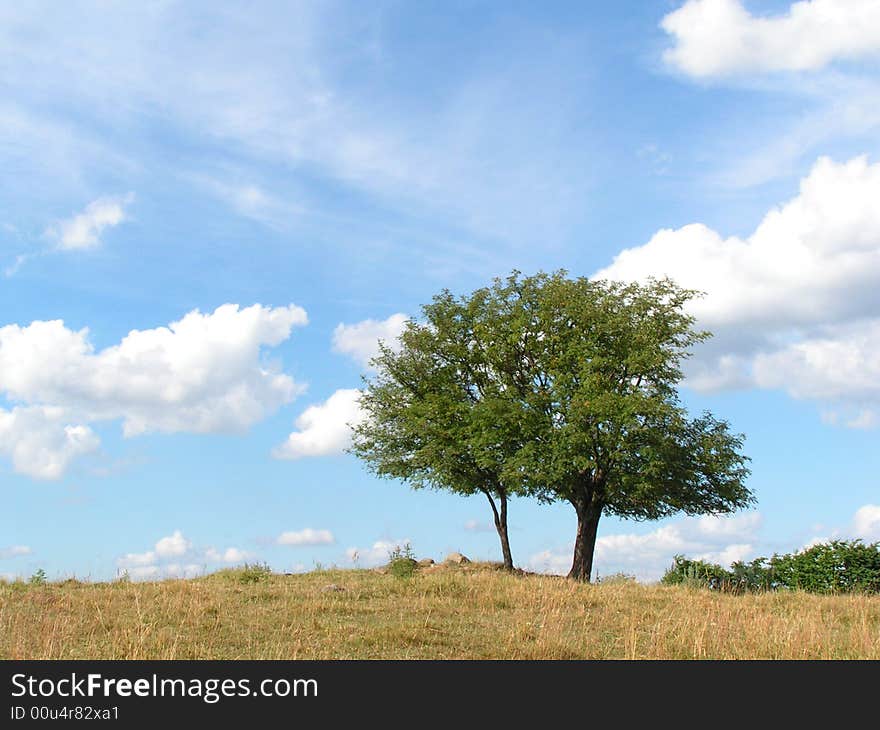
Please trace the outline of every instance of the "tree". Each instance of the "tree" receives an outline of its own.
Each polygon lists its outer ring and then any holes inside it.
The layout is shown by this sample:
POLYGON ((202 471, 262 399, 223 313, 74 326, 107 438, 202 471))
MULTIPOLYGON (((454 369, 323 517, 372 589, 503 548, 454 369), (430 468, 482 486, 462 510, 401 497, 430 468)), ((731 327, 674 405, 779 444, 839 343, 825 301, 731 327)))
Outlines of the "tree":
POLYGON ((504 471, 518 474, 543 502, 567 501, 574 507, 578 520, 570 578, 589 582, 600 516, 606 513, 634 519, 656 519, 673 514, 728 513, 752 503, 753 497, 745 486, 747 458, 741 454, 742 436, 731 434, 727 423, 707 412, 693 419, 681 405, 676 388, 683 376, 680 366, 690 347, 711 335, 693 329, 694 321, 683 309, 696 292, 680 288, 668 279, 629 284, 567 277, 564 272, 522 278, 516 272, 505 281, 496 280, 487 294, 496 312, 515 311, 521 327, 517 333, 505 332, 495 353, 506 366, 498 369, 509 377, 507 406, 519 416, 521 444, 504 471))
POLYGON ((431 487, 465 495, 484 494, 490 504, 506 569, 513 569, 507 520, 509 498, 527 492, 523 479, 506 468, 521 444, 521 430, 511 416, 503 373, 497 372, 491 353, 483 351, 485 335, 498 336, 501 323, 497 312, 486 307, 490 302, 479 292, 470 298, 456 299, 446 290, 423 308, 424 324, 409 320, 394 349, 380 344, 380 354, 370 362, 376 376, 367 380, 359 404, 366 417, 355 428, 351 452, 360 457, 377 476, 402 479, 415 488, 431 487))

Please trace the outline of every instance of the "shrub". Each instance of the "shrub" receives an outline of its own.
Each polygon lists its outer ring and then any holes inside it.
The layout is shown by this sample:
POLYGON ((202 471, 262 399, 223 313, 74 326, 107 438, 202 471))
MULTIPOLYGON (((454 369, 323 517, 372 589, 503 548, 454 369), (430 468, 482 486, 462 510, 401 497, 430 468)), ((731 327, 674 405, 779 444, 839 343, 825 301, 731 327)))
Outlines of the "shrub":
POLYGON ((399 578, 409 578, 416 572, 417 564, 414 554, 409 543, 406 543, 402 546, 397 546, 389 552, 389 558, 388 569, 391 574, 399 578))
POLYGON ((800 590, 817 593, 865 592, 874 593, 880 592, 880 543, 863 544, 861 540, 847 541, 836 540, 798 552, 780 555, 775 553, 769 560, 761 556, 750 563, 735 562, 728 571, 719 565, 697 560, 689 560, 680 555, 675 556, 673 564, 662 577, 661 582, 668 585, 681 584, 695 585, 735 593, 785 589, 800 590))
POLYGON ((722 583, 729 578, 730 573, 719 565, 700 560, 690 560, 681 555, 675 555, 673 561, 673 565, 669 568, 661 579, 661 583, 668 585, 684 585, 696 587, 706 587, 717 588, 722 583))
POLYGON ((770 565, 777 581, 785 586, 818 593, 861 592, 880 593, 880 543, 863 544, 861 540, 847 541, 834 540, 828 543, 819 544, 798 553, 772 556, 770 565))
POLYGON ((45 585, 48 581, 46 572, 41 568, 34 572, 28 581, 30 585, 45 585))
POLYGON ((249 564, 245 563, 239 570, 234 573, 238 581, 243 584, 249 584, 263 582, 268 580, 272 574, 271 568, 266 563, 259 563, 249 564))

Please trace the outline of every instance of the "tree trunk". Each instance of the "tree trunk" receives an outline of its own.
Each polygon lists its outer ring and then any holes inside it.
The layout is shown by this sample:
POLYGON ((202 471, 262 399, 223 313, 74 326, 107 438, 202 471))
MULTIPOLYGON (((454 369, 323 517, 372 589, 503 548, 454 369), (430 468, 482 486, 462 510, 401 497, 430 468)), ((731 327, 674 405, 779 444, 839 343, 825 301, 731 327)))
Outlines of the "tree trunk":
POLYGON ((572 567, 567 577, 582 582, 590 582, 593 564, 594 551, 598 527, 603 507, 595 505, 590 499, 584 499, 575 504, 578 520, 572 567))
POLYGON ((507 514, 507 498, 505 490, 499 493, 500 511, 496 506, 495 501, 488 491, 484 491, 489 501, 493 511, 494 523, 501 543, 503 559, 503 565, 506 570, 513 570, 514 568, 508 535, 507 514))

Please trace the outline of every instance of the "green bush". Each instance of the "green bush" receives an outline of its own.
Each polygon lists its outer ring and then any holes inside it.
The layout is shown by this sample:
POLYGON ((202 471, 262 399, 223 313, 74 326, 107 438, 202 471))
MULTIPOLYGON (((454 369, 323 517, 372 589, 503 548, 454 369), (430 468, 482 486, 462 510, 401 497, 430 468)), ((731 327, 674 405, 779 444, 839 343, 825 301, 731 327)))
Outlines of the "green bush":
POLYGON ((30 585, 44 585, 48 583, 47 575, 44 570, 41 568, 35 571, 28 581, 30 585))
POLYGON ((418 565, 413 552, 409 543, 406 543, 402 546, 397 546, 389 552, 389 556, 388 571, 394 576, 400 578, 408 578, 415 574, 418 565))
POLYGON ((799 553, 773 556, 769 563, 776 581, 787 587, 818 593, 860 592, 880 593, 880 543, 865 545, 860 540, 848 541, 835 540, 828 543, 818 544, 799 553))
POLYGON ((272 573, 271 569, 268 564, 262 563, 245 564, 234 573, 239 583, 249 584, 267 581, 271 577, 272 573))
POLYGON ((696 587, 716 587, 729 578, 730 573, 719 565, 710 563, 700 560, 690 560, 681 555, 676 555, 673 560, 673 565, 669 568, 661 579, 661 583, 668 585, 684 585, 696 587))
POLYGON ((735 562, 729 570, 715 564, 687 559, 681 555, 675 556, 673 564, 662 577, 661 582, 668 585, 684 584, 707 587, 712 589, 735 593, 787 589, 821 593, 865 592, 880 593, 880 543, 864 544, 861 540, 847 541, 837 540, 820 544, 799 552, 758 558, 750 563, 735 562))

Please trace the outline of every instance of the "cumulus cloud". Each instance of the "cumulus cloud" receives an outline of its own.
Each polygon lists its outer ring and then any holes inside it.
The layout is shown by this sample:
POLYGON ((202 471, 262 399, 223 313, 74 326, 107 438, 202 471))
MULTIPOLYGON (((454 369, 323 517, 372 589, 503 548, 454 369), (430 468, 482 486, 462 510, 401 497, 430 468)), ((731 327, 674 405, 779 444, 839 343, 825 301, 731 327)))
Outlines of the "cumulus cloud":
POLYGON ((19 545, 13 545, 5 548, 0 548, 0 559, 6 559, 28 555, 32 554, 32 550, 29 546, 19 545))
POLYGON ((333 350, 351 357, 363 367, 369 367, 369 361, 379 354, 379 341, 383 342, 393 349, 408 320, 407 314, 396 313, 384 320, 377 320, 369 319, 353 324, 340 323, 335 329, 333 335, 333 350))
POLYGON ((189 578, 196 577, 202 573, 204 569, 202 565, 195 563, 184 564, 176 563, 171 563, 162 565, 148 565, 136 566, 125 568, 125 571, 132 580, 157 580, 169 578, 189 578))
POLYGON ((27 407, 16 407, 9 411, 0 408, 0 455, 10 458, 15 471, 35 479, 48 480, 61 477, 72 460, 97 449, 100 443, 99 438, 88 426, 71 422, 64 409, 50 406, 31 406, 27 407))
POLYGON ((232 564, 241 563, 252 557, 251 553, 235 547, 229 547, 224 550, 218 550, 214 548, 208 548, 205 552, 205 558, 210 562, 232 564))
POLYGON ((172 535, 162 538, 156 543, 155 548, 156 555, 162 558, 182 556, 190 550, 191 544, 182 534, 180 530, 176 530, 172 535))
POLYGON ((141 553, 128 553, 117 559, 116 563, 119 568, 130 570, 136 568, 146 567, 150 566, 156 561, 157 557, 155 551, 148 551, 141 553))
MULTIPOLYGON (((768 353, 759 353, 753 360, 754 381, 761 387, 787 388, 794 397, 831 401, 851 401, 857 412, 844 423, 853 428, 869 428, 876 424, 876 416, 873 411, 858 408, 857 404, 880 403, 880 319, 839 327, 823 336, 809 338, 768 353)), ((826 419, 836 423, 835 413, 830 413, 826 419)))
POLYGON ((175 530, 172 534, 159 539, 151 550, 140 553, 128 553, 117 559, 116 564, 118 569, 127 573, 131 579, 140 580, 193 577, 202 573, 206 563, 220 563, 231 564, 240 563, 251 557, 250 553, 237 547, 196 549, 188 538, 179 530, 175 530))
POLYGON ((703 78, 753 72, 797 71, 818 69, 838 59, 855 59, 880 54, 880 5, 874 0, 807 0, 793 3, 785 14, 761 17, 751 14, 740 0, 689 0, 682 7, 664 17, 661 23, 663 29, 674 38, 674 45, 664 53, 664 61, 687 75, 703 78))
POLYGON ((333 544, 335 539, 331 531, 324 529, 318 529, 307 528, 297 531, 288 531, 281 534, 276 541, 278 545, 295 546, 309 546, 333 544))
MULTIPOLYGON (((274 449, 273 454, 275 458, 291 460, 309 456, 323 456, 343 453, 351 442, 351 428, 362 421, 363 415, 358 403, 361 393, 359 389, 338 389, 325 402, 308 407, 295 421, 296 431, 292 432, 284 443, 274 449)), ((351 357, 363 367, 369 367, 369 360, 378 354, 380 341, 394 348, 408 318, 405 314, 397 313, 382 321, 369 319, 353 324, 340 323, 335 329, 333 335, 333 350, 351 357)))
POLYGON ((688 372, 688 384, 702 390, 753 386, 785 389, 794 397, 815 399, 830 403, 829 411, 860 409, 843 422, 864 427, 873 423, 873 410, 880 402, 880 369, 880 300, 876 295, 880 281, 880 163, 869 164, 867 157, 858 157, 841 164, 822 157, 801 182, 798 196, 767 213, 753 233, 745 238, 727 237, 697 222, 675 230, 660 230, 644 245, 622 251, 608 267, 596 273, 596 277, 627 281, 667 275, 686 287, 707 292, 706 296, 691 303, 699 324, 715 332, 715 339, 700 349, 688 372))
POLYGON ((214 432, 246 428, 299 393, 293 379, 260 361, 262 346, 276 346, 289 337, 292 327, 307 323, 306 312, 297 306, 271 308, 258 305, 242 308, 235 304, 224 304, 208 315, 195 310, 166 327, 130 331, 118 344, 97 352, 88 340, 89 330, 70 331, 61 320, 36 321, 25 327, 14 324, 0 328, 0 388, 13 400, 61 405, 89 416, 90 420, 123 418, 126 436, 152 431, 214 432))
POLYGON ((358 389, 342 389, 336 391, 323 403, 308 407, 296 420, 295 425, 298 430, 291 433, 286 441, 273 451, 275 458, 291 460, 309 456, 322 456, 342 453, 351 443, 351 427, 361 422, 363 415, 358 403, 361 393, 358 389))
MULTIPOLYGON (((180 530, 176 530, 171 535, 160 538, 155 544, 153 549, 142 553, 129 553, 117 559, 117 567, 129 570, 135 568, 147 568, 157 562, 171 558, 178 558, 187 554, 191 551, 192 545, 190 541, 186 539, 180 530)), ((140 571, 145 574, 150 571, 140 571)))
MULTIPOLYGON (((760 513, 749 512, 737 515, 689 517, 661 526, 650 532, 642 534, 627 533, 602 536, 597 539, 593 567, 600 575, 621 572, 632 574, 641 580, 657 580, 670 565, 676 553, 725 565, 754 557, 762 521, 760 513)), ((573 544, 562 549, 541 551, 530 558, 527 565, 532 569, 557 574, 567 573, 571 565, 573 544)))
POLYGON ((852 525, 852 531, 855 537, 863 539, 867 541, 880 541, 880 505, 867 504, 858 509, 853 518, 852 525))
POLYGON ((389 555, 395 550, 402 549, 411 543, 408 538, 403 540, 393 539, 384 539, 374 542, 372 546, 365 548, 351 547, 346 550, 346 555, 352 562, 364 567, 373 567, 387 563, 389 559, 389 555))
POLYGON ((263 360, 264 348, 276 346, 288 338, 293 327, 307 324, 306 311, 294 305, 273 308, 257 305, 243 308, 227 303, 204 315, 196 309, 166 327, 130 331, 119 343, 97 352, 89 339, 89 329, 71 330, 61 320, 37 321, 25 326, 11 324, 0 328, 0 395, 27 405, 0 412, 0 453, 11 457, 17 471, 41 478, 59 478, 72 458, 96 448, 99 440, 85 423, 121 419, 125 436, 154 432, 232 432, 244 430, 294 398, 303 388, 276 366, 263 360))
POLYGON ((804 544, 800 549, 805 550, 818 544, 826 543, 835 540, 847 540, 860 539, 869 543, 880 542, 880 505, 867 504, 857 509, 847 526, 829 529, 821 525, 816 525, 814 529, 823 531, 825 533, 813 537, 804 544))
POLYGON ((105 229, 117 226, 126 220, 126 208, 134 199, 134 193, 119 197, 102 197, 92 202, 80 213, 70 218, 56 222, 46 230, 47 236, 56 242, 58 248, 65 250, 80 250, 96 248, 101 244, 101 236, 105 229))

